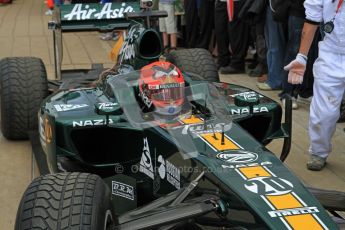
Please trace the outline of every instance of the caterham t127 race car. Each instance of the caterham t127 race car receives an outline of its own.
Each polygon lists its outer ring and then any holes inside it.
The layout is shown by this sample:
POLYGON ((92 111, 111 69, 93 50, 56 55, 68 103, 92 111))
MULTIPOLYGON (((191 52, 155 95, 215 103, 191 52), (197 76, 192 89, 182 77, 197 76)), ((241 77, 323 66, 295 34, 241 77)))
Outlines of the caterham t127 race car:
MULTIPOLYGON (((166 16, 165 12, 141 10, 137 3, 75 4, 58 7, 55 11, 54 20, 49 23, 54 35, 56 79, 48 81, 43 63, 40 59, 31 57, 7 58, 0 61, 1 118, 1 129, 4 136, 12 140, 30 138, 41 176, 33 180, 25 192, 19 205, 15 229, 187 229, 219 228, 226 229, 337 229, 344 225, 337 211, 345 211, 344 194, 340 193, 307 189, 283 163, 289 152, 291 141, 291 102, 287 101, 285 111, 285 123, 281 123, 282 109, 278 103, 245 87, 219 82, 217 70, 211 55, 204 49, 178 49, 164 54, 160 36, 154 28, 156 18, 166 16), (89 71, 61 71, 61 32, 84 30, 111 30, 120 28, 129 30, 119 53, 117 63, 112 69, 106 70, 99 66, 89 71), (283 137, 284 143, 280 159, 265 147, 270 141, 283 137)), ((144 7, 152 6, 145 1, 144 7)))

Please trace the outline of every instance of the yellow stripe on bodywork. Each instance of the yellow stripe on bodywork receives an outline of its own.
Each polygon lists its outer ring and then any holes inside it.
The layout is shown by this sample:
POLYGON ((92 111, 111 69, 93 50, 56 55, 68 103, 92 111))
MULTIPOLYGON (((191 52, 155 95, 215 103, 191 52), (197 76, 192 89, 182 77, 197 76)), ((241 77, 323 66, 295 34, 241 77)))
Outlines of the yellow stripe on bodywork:
POLYGON ((254 167, 249 167, 239 168, 240 172, 248 179, 259 177, 268 177, 272 176, 266 169, 261 166, 258 166, 254 167))
MULTIPOLYGON (((296 214, 298 215, 285 216, 283 217, 293 230, 303 230, 310 229, 315 230, 324 229, 317 219, 311 214, 296 214)), ((297 198, 292 192, 287 194, 281 195, 272 196, 274 195, 265 195, 266 199, 271 203, 273 210, 281 210, 288 209, 301 208, 305 207, 297 198)), ((271 173, 262 166, 257 166, 253 167, 244 167, 237 169, 247 180, 258 177, 274 177, 271 173)))
POLYGON ((188 125, 189 124, 198 124, 203 123, 203 120, 202 119, 195 116, 191 116, 190 118, 182 119, 181 122, 183 122, 183 123, 188 125))
POLYGON ((303 207, 303 205, 290 193, 288 193, 288 194, 276 196, 265 196, 276 209, 283 209, 296 208, 303 207))
POLYGON ((305 230, 309 229, 314 230, 324 229, 316 219, 310 214, 300 214, 302 215, 297 215, 285 217, 285 218, 291 227, 295 230, 305 230))
POLYGON ((201 137, 214 148, 218 151, 235 150, 241 149, 240 148, 240 147, 230 139, 226 136, 224 136, 224 143, 221 142, 222 134, 218 132, 214 132, 216 133, 212 133, 200 134, 201 137))

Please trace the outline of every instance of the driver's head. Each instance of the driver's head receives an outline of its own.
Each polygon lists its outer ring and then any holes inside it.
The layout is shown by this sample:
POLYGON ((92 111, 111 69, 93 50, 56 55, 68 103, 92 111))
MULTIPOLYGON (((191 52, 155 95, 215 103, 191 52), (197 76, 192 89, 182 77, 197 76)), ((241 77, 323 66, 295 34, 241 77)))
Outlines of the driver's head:
POLYGON ((140 97, 141 97, 145 105, 149 108, 154 107, 154 111, 159 114, 166 115, 174 115, 180 112, 182 105, 184 101, 184 88, 185 82, 180 70, 176 66, 169 62, 163 61, 158 61, 143 67, 141 70, 139 82, 140 97))

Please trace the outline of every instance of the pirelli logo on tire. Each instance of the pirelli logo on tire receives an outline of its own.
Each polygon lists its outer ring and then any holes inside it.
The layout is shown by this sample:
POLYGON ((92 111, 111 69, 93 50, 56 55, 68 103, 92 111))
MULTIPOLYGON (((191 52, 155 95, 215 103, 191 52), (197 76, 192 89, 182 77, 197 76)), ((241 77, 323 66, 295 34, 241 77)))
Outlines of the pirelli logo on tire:
POLYGON ((245 181, 244 185, 247 190, 256 194, 261 197, 271 210, 267 214, 272 218, 277 218, 281 220, 286 227, 286 229, 300 230, 311 229, 315 230, 328 229, 316 214, 320 212, 317 207, 309 207, 297 194, 293 192, 293 184, 288 180, 278 177, 265 166, 254 166, 252 167, 245 167, 234 169, 245 181))

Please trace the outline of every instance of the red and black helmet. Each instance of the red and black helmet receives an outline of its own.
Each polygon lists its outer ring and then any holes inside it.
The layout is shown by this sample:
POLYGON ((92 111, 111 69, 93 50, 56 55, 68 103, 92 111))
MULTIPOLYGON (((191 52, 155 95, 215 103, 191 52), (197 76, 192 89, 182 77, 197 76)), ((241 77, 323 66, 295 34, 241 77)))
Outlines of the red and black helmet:
POLYGON ((158 61, 143 67, 140 74, 139 85, 140 95, 145 105, 150 109, 153 105, 156 112, 163 115, 175 115, 181 111, 181 107, 184 101, 184 90, 185 82, 183 76, 181 72, 176 66, 169 62, 163 61, 158 61))

